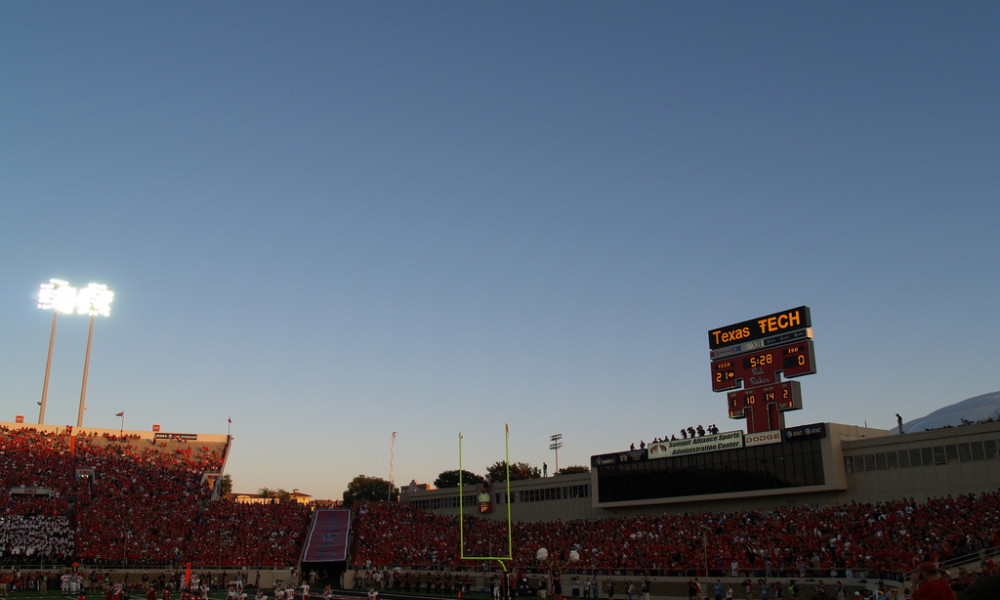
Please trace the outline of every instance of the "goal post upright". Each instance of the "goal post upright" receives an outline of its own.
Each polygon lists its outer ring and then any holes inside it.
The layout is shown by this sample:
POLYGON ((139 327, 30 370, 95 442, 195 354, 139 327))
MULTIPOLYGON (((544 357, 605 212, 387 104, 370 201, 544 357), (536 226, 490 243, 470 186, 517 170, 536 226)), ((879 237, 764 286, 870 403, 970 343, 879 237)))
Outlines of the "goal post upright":
POLYGON ((459 433, 459 507, 460 555, 461 560, 497 560, 506 573, 507 569, 505 561, 513 561, 512 542, 512 529, 510 483, 509 446, 509 424, 505 424, 505 465, 506 495, 505 502, 507 509, 507 527, 508 549, 507 556, 466 556, 464 550, 464 496, 462 450, 463 434, 459 433))

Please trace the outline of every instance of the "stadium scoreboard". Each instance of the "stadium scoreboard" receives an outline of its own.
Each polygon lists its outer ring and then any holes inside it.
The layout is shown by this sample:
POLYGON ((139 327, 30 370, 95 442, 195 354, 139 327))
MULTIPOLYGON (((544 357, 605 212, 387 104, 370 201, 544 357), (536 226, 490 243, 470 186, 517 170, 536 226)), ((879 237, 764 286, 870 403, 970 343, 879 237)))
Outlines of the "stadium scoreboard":
POLYGON ((712 390, 716 392, 728 391, 728 410, 730 418, 747 418, 749 434, 784 428, 783 411, 801 409, 801 391, 798 383, 782 381, 782 377, 793 378, 816 373, 810 307, 802 306, 708 331, 711 362, 712 390))

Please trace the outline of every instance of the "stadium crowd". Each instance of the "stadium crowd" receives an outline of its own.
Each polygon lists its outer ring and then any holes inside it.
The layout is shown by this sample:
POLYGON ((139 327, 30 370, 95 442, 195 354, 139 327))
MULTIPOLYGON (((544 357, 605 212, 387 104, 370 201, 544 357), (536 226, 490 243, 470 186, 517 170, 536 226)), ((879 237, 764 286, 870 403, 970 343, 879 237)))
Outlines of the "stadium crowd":
POLYGON ((291 566, 298 558, 309 517, 309 509, 297 504, 238 505, 226 502, 208 502, 213 492, 204 475, 222 470, 222 452, 173 440, 145 440, 138 437, 88 434, 70 436, 70 429, 57 433, 0 426, 0 480, 4 489, 0 496, 0 564, 66 564, 71 560, 92 565, 160 565, 191 561, 222 566, 291 566))
MULTIPOLYGON (((591 521, 513 523, 512 536, 515 565, 536 565, 535 552, 543 546, 564 560, 573 549, 580 554, 579 570, 706 574, 737 577, 878 577, 910 571, 923 562, 941 562, 1000 544, 1000 492, 941 498, 918 504, 912 500, 872 504, 855 503, 824 507, 801 507, 727 513, 692 513, 670 516, 617 518, 591 521)), ((457 566, 463 563, 459 554, 458 526, 455 518, 427 513, 397 504, 375 503, 358 508, 353 547, 355 564, 382 566, 457 566)), ((496 556, 507 552, 507 523, 467 517, 463 524, 466 556, 496 556)))
MULTIPOLYGON (((0 427, 0 473, 6 493, 0 495, 0 564, 23 564, 156 565, 189 563, 230 567, 294 565, 300 554, 310 516, 309 508, 294 503, 245 505, 208 501, 212 494, 204 474, 222 469, 220 451, 172 442, 110 436, 75 436, 0 427)), ((539 569, 536 552, 544 546, 555 561, 564 562, 574 550, 580 559, 571 569, 595 573, 633 572, 750 578, 805 577, 892 577, 926 562, 937 563, 1000 545, 1000 492, 933 499, 919 504, 911 499, 890 502, 718 513, 707 512, 580 521, 524 522, 512 524, 513 562, 520 569, 539 569)), ((468 566, 461 556, 458 520, 393 503, 377 502, 355 506, 351 563, 367 572, 468 566)), ((467 517, 462 523, 465 556, 501 556, 507 554, 507 522, 467 517)), ((457 584, 442 580, 445 589, 457 584)))

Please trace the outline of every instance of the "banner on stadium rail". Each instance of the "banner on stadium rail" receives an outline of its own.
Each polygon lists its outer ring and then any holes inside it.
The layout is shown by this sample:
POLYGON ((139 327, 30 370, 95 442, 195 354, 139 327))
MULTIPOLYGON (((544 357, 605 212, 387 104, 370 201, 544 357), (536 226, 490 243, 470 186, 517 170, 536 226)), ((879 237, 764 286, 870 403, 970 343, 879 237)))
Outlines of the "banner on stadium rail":
POLYGON ((591 457, 591 467, 605 466, 646 460, 647 454, 646 449, 633 450, 594 456, 591 457))
POLYGON ((170 433, 155 433, 153 437, 157 440, 189 441, 194 441, 198 439, 198 434, 170 433))
POLYGON ((46 487, 24 486, 12 486, 10 489, 10 495, 13 496, 17 495, 20 496, 45 496, 49 497, 53 495, 53 490, 46 487))
POLYGON ((652 444, 647 447, 649 459, 665 458, 684 455, 742 448, 744 444, 742 430, 677 440, 673 440, 652 444))
POLYGON ((308 534, 300 562, 334 562, 345 561, 347 556, 348 534, 350 529, 351 511, 346 509, 324 509, 315 511, 312 525, 308 534))
POLYGON ((785 429, 784 435, 787 440, 795 440, 826 437, 826 430, 824 422, 810 425, 806 425, 785 429))

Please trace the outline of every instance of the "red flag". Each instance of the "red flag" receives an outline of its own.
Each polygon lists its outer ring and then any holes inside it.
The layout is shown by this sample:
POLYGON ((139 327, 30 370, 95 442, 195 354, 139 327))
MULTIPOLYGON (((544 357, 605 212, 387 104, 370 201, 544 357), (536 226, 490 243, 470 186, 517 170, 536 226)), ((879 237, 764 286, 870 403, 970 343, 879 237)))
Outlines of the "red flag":
POLYGON ((121 412, 117 413, 114 415, 118 417, 123 417, 124 415, 124 411, 121 412))
POLYGON ((232 417, 228 418, 228 423, 230 423, 230 425, 232 421, 231 418, 232 417))

